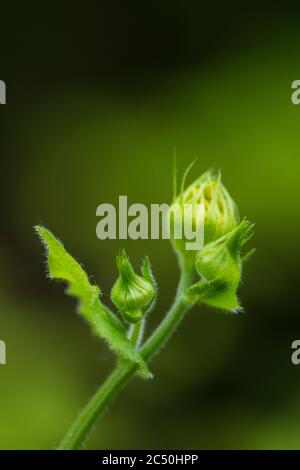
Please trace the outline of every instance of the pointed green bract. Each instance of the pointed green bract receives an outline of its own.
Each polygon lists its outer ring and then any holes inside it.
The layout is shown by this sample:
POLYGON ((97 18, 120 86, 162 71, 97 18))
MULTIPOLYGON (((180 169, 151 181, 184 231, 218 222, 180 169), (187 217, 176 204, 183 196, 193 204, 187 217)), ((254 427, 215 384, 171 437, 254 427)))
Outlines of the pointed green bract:
POLYGON ((156 281, 153 274, 151 266, 151 264, 149 256, 145 256, 142 263, 141 270, 142 275, 146 281, 147 280, 150 283, 155 290, 156 292, 157 288, 156 281))
POLYGON ((252 230, 253 224, 244 218, 243 221, 233 230, 217 240, 207 244, 197 254, 195 264, 196 269, 201 279, 200 281, 189 289, 188 293, 195 301, 228 311, 236 311, 240 306, 237 296, 237 290, 240 282, 242 270, 242 259, 240 253, 241 249, 252 235, 252 230))
POLYGON ((126 359, 137 364, 145 377, 150 377, 151 373, 141 355, 127 337, 124 327, 109 309, 102 304, 100 300, 100 290, 97 286, 90 283, 87 274, 80 265, 64 248, 61 242, 57 240, 51 232, 42 226, 36 226, 35 229, 42 241, 46 249, 49 274, 50 278, 67 282, 68 283, 67 294, 77 298, 79 300, 78 311, 89 323, 96 334, 105 340, 116 353, 126 359))

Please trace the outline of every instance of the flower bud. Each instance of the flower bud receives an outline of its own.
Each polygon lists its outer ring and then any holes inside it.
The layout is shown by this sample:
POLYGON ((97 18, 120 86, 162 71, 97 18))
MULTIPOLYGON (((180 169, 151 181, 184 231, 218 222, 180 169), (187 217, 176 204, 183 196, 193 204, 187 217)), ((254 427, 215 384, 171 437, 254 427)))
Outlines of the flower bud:
POLYGON ((202 289, 200 301, 214 307, 221 308, 227 310, 234 310, 240 307, 236 293, 241 278, 242 264, 242 260, 240 254, 241 248, 252 235, 251 230, 253 226, 248 220, 244 219, 236 228, 219 239, 204 246, 196 255, 195 264, 196 269, 201 279, 200 283, 192 287, 190 292, 200 293, 199 285, 201 284, 202 289), (206 281, 208 289, 203 290, 203 286, 206 281))
MULTIPOLYGON (((237 206, 221 181, 220 174, 216 174, 212 171, 207 171, 190 185, 178 195, 170 209, 171 233, 171 237, 175 247, 178 251, 182 252, 186 251, 186 246, 187 241, 185 238, 184 224, 188 223, 195 230, 199 230, 199 226, 197 227, 196 211, 201 205, 203 208, 203 218, 204 228, 200 226, 204 231, 204 237, 203 244, 205 245, 221 237, 235 228, 239 222, 239 216, 237 206), (182 223, 182 239, 176 239, 174 235, 175 225, 182 223), (181 215, 174 209, 181 206, 181 215), (187 205, 193 208, 187 212, 187 205)), ((187 251, 184 255, 188 255, 187 251)))
POLYGON ((114 285, 111 291, 111 299, 125 320, 131 323, 136 323, 141 320, 145 312, 150 306, 154 298, 156 290, 155 282, 151 272, 149 257, 146 257, 141 268, 142 276, 137 275, 134 271, 128 257, 123 249, 116 260, 119 276, 114 285))

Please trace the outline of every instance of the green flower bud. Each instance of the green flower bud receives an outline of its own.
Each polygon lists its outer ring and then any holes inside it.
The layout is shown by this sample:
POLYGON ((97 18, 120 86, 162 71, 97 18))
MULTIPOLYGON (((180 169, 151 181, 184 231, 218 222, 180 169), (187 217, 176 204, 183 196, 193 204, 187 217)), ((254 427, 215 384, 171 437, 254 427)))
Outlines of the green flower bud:
POLYGON ((240 282, 242 269, 242 259, 240 253, 242 247, 252 235, 251 231, 253 226, 248 220, 244 219, 236 228, 217 240, 209 243, 202 248, 196 255, 195 264, 196 269, 202 281, 190 288, 189 293, 195 296, 195 299, 211 306, 227 310, 235 310, 240 307, 237 295, 237 289, 240 282))
MULTIPOLYGON (((239 215, 237 207, 234 201, 222 183, 220 174, 216 174, 212 171, 208 171, 190 184, 184 192, 182 188, 180 195, 176 197, 170 210, 171 230, 171 236, 175 249, 187 256, 194 257, 195 253, 191 250, 187 252, 186 247, 187 241, 184 234, 184 224, 188 221, 193 230, 199 230, 199 225, 197 228, 196 208, 202 205, 203 209, 203 221, 204 225, 203 240, 204 245, 218 239, 235 228, 239 222, 239 215), (182 223, 182 239, 176 239, 174 232, 175 225, 182 223), (193 208, 187 212, 187 206, 184 205, 188 205, 193 208), (181 209, 181 214, 176 211, 180 205, 181 209)), ((183 179, 182 186, 184 186, 185 175, 183 179)))
POLYGON ((130 323, 136 323, 140 321, 146 311, 150 306, 154 298, 156 291, 156 285, 151 271, 150 262, 148 257, 145 258, 141 268, 142 276, 137 275, 134 271, 128 257, 123 249, 117 257, 116 262, 119 275, 111 291, 111 299, 112 301, 118 309, 124 319, 130 323))

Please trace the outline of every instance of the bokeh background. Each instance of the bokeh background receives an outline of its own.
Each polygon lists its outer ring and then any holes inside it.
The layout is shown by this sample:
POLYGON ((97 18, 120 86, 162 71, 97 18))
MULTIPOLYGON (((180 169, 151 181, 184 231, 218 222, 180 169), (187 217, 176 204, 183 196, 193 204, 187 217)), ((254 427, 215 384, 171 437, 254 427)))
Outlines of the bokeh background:
POLYGON ((147 252, 150 256, 160 288, 158 305, 147 326, 151 332, 172 300, 178 276, 177 262, 168 241, 99 241, 96 237, 96 207, 103 202, 116 203, 120 194, 127 194, 131 203, 169 202, 171 195, 172 147, 176 145, 181 173, 194 157, 199 157, 191 179, 211 166, 221 167, 225 184, 238 202, 241 213, 256 223, 253 243, 258 251, 246 268, 240 295, 247 314, 231 316, 205 308, 192 310, 168 345, 152 363, 155 379, 148 383, 136 378, 116 400, 86 443, 86 449, 118 448, 287 449, 300 448, 300 367, 291 365, 291 342, 300 338, 299 291, 299 169, 300 106, 291 105, 291 82, 299 78, 299 9, 296 2, 284 3, 174 2, 98 2, 96 6, 38 5, 27 3, 1 7, 1 77, 7 83, 7 105, 0 107, 1 187, 0 338, 7 343, 7 366, 0 366, 0 449, 54 449, 76 414, 112 368, 115 360, 102 342, 91 336, 88 328, 75 313, 73 300, 64 296, 63 287, 46 279, 41 247, 33 232, 32 225, 42 222, 64 241, 66 248, 81 261, 101 287, 106 300, 116 275, 114 255, 124 245, 136 266, 147 252))

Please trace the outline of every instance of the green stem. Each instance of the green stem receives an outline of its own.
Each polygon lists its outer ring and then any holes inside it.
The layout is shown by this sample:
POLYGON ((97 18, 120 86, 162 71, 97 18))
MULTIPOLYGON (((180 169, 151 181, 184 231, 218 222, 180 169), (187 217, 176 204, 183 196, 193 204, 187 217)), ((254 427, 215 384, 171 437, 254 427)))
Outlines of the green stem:
MULTIPOLYGON (((79 414, 62 441, 58 449, 65 450, 79 448, 91 429, 108 405, 131 378, 137 370, 137 366, 133 364, 124 363, 117 366, 79 414)), ((151 359, 159 350, 175 330, 180 321, 191 306, 184 293, 187 288, 191 285, 193 276, 193 270, 183 264, 181 259, 181 276, 176 296, 172 306, 160 324, 141 349, 141 353, 146 360, 151 359)))
POLYGON ((145 320, 143 319, 138 322, 138 323, 131 325, 131 326, 128 333, 128 337, 131 341, 136 347, 138 350, 141 343, 143 336, 144 328, 144 324, 145 320))

